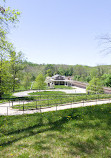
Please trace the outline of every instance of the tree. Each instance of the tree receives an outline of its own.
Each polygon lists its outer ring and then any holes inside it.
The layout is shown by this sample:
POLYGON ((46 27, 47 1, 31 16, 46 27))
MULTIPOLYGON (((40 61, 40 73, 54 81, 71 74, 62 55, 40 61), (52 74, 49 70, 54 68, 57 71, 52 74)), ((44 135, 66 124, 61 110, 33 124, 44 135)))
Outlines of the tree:
POLYGON ((74 68, 74 73, 73 71, 74 78, 75 80, 84 81, 85 81, 86 77, 90 75, 88 75, 88 70, 86 69, 89 69, 85 66, 79 65, 75 65, 74 68))
POLYGON ((27 72, 29 73, 25 73, 22 81, 22 85, 24 86, 26 90, 30 87, 28 86, 31 86, 31 80, 32 78, 31 73, 27 72))
POLYGON ((103 93, 102 83, 100 82, 99 78, 94 77, 89 83, 89 84, 86 89, 87 93, 95 93, 93 94, 103 93))
POLYGON ((1 97, 4 93, 9 92, 11 86, 10 83, 10 76, 11 78, 9 71, 9 64, 6 60, 2 60, 1 62, 0 60, 0 99, 1 97))
POLYGON ((10 54, 9 59, 10 57, 10 71, 12 78, 11 76, 12 90, 14 93, 16 86, 17 88, 19 83, 18 80, 19 80, 18 75, 19 71, 23 69, 23 56, 21 52, 16 53, 15 51, 11 51, 10 54))
POLYGON ((13 10, 15 9, 11 10, 8 6, 8 8, 3 8, 5 7, 0 6, 0 97, 1 99, 2 95, 4 92, 9 90, 10 89, 7 83, 9 83, 10 74, 9 71, 8 67, 9 65, 8 57, 11 47, 12 49, 12 44, 8 42, 7 37, 7 33, 8 35, 10 25, 16 23, 18 20, 18 15, 20 15, 20 11, 19 13, 18 10, 13 10))
POLYGON ((101 78, 102 82, 104 86, 111 87, 111 74, 104 74, 101 78))
POLYGON ((55 71, 55 68, 53 64, 47 64, 45 67, 45 74, 47 75, 48 72, 47 72, 50 68, 50 74, 49 75, 53 76, 55 71))
POLYGON ((33 89, 37 89, 40 90, 45 89, 46 85, 44 76, 41 74, 39 74, 36 78, 36 79, 33 85, 33 89))
POLYGON ((51 69, 48 69, 46 72, 48 73, 45 75, 51 77, 52 76, 52 72, 51 69))

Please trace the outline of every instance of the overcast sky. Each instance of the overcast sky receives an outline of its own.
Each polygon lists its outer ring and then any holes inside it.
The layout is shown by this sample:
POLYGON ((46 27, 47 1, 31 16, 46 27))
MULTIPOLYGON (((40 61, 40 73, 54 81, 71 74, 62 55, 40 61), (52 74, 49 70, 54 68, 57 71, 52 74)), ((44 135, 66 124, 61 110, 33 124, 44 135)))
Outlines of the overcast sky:
POLYGON ((17 9, 22 12, 20 19, 20 21, 17 25, 17 27, 12 29, 8 37, 14 45, 18 51, 22 51, 25 55, 29 61, 40 64, 40 63, 51 64, 68 64, 72 65, 79 64, 93 66, 100 64, 111 64, 111 55, 104 55, 100 52, 103 48, 98 44, 102 42, 100 42, 99 37, 111 33, 111 0, 8 0, 4 7, 9 6, 13 8, 17 9))

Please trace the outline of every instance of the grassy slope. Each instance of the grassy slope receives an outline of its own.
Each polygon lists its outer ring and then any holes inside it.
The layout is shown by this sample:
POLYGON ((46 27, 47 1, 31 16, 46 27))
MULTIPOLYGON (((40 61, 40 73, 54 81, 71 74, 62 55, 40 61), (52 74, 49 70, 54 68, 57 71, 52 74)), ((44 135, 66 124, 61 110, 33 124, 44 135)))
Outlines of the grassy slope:
POLYGON ((0 116, 0 158, 6 158, 6 157, 10 158, 14 157, 19 158, 47 158, 51 157, 56 158, 64 158, 62 157, 69 158, 85 157, 92 158, 107 158, 111 156, 111 104, 104 105, 95 106, 80 108, 54 112, 40 113, 30 115, 14 116, 0 116))

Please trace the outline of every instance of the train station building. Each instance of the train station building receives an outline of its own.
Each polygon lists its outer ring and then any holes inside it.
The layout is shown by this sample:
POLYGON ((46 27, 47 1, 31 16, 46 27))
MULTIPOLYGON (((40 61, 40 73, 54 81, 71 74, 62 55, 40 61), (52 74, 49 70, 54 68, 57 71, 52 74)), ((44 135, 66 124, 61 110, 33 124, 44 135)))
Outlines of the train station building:
POLYGON ((59 85, 72 86, 72 81, 70 77, 60 76, 62 75, 57 74, 51 77, 47 77, 46 80, 47 86, 51 88, 54 88, 54 85, 59 85))

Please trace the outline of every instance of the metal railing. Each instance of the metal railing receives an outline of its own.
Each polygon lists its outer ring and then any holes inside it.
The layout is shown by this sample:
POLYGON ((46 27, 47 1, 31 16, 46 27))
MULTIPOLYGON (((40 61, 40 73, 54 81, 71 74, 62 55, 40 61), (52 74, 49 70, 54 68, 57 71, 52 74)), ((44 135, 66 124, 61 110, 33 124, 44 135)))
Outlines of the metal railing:
MULTIPOLYGON (((54 107, 57 112, 59 106, 62 106, 69 105, 71 109, 72 105, 72 104, 76 104, 74 105, 81 103, 83 105, 88 102, 96 102, 97 105, 98 100, 104 100, 102 96, 100 95, 95 95, 96 97, 89 98, 89 95, 69 95, 52 95, 54 96, 48 95, 40 95, 37 99, 33 100, 21 100, 15 101, 15 97, 14 99, 10 99, 8 103, 0 104, 0 115, 13 115, 29 113, 37 112, 41 112, 44 110, 42 109, 50 108, 54 107), (80 98, 83 97, 83 99, 80 98)), ((110 98, 108 99, 107 97, 107 99, 110 103, 110 98)))

